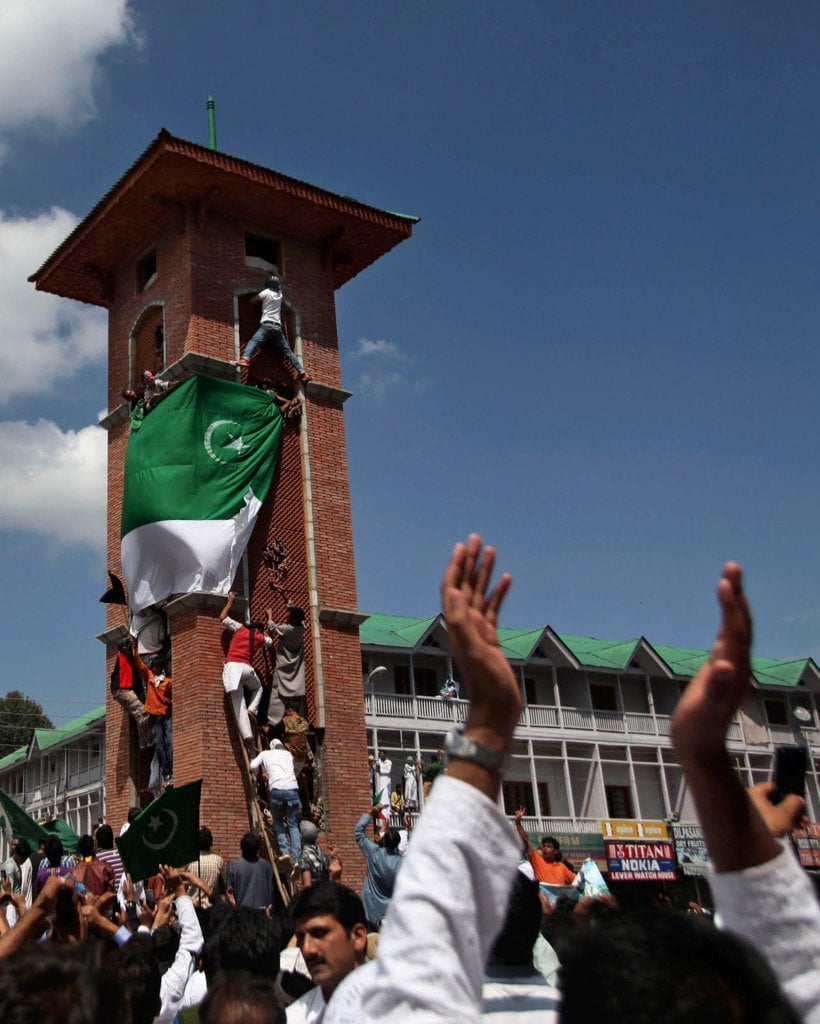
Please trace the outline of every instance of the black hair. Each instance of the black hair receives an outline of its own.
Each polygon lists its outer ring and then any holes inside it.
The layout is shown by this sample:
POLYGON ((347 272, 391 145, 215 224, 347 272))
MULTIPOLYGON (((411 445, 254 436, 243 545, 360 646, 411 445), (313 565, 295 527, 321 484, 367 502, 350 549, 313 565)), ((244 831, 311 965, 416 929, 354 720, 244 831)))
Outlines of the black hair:
POLYGON ((264 632, 266 628, 266 624, 258 620, 253 620, 250 624, 248 628, 254 630, 258 632, 264 632))
POLYGON ((31 856, 31 845, 26 838, 19 838, 17 844, 17 853, 25 860, 31 856))
POLYGON ((554 836, 544 835, 541 839, 541 846, 548 845, 553 846, 556 851, 560 852, 561 848, 560 843, 554 836))
POLYGON ((286 1012, 279 1006, 276 989, 272 981, 255 976, 245 971, 231 971, 219 975, 213 985, 209 982, 207 995, 199 1007, 199 1020, 204 1024, 278 1024, 286 1024, 286 1012))
POLYGON ((179 933, 169 924, 163 924, 154 930, 150 936, 154 951, 158 961, 160 972, 164 974, 172 964, 179 949, 180 937, 179 933))
POLYGON ((141 812, 141 807, 133 806, 128 809, 127 816, 127 820, 130 826, 136 818, 141 812))
POLYGON ((50 943, 25 946, 10 958, 0 961, 0 1020, 13 1024, 109 1024, 113 1020, 126 1020, 123 995, 106 952, 107 947, 97 942, 61 945, 50 943))
POLYGON ((538 882, 530 879, 517 870, 508 899, 506 915, 500 931, 496 937, 490 953, 490 962, 498 963, 506 966, 521 966, 532 967, 533 947, 539 933, 542 915, 538 882))
POLYGON ((64 851, 62 842, 57 836, 49 835, 45 841, 45 857, 48 861, 50 866, 56 868, 60 867, 64 851))
POLYGON ((202 962, 209 989, 213 980, 220 972, 243 970, 254 976, 275 980, 279 971, 280 943, 280 930, 264 911, 240 907, 236 907, 222 917, 218 925, 211 930, 203 948, 202 962))
POLYGON ((361 898, 354 891, 339 883, 328 881, 322 881, 300 892, 288 907, 289 915, 294 922, 304 917, 328 915, 336 919, 345 929, 349 936, 354 926, 359 924, 368 925, 361 898))
POLYGON ((633 1024, 721 1024, 730 1020, 748 1024, 798 1024, 799 1017, 785 998, 770 967, 749 944, 698 919, 675 912, 639 914, 621 913, 592 927, 579 927, 563 951, 558 983, 562 993, 561 1024, 583 1024, 595 1020, 628 1021, 633 1024))
POLYGON ((130 1024, 150 1024, 158 1013, 161 1003, 160 993, 161 979, 159 964, 150 935, 136 934, 118 950, 117 978, 130 1012, 130 1024))
POLYGON ((106 850, 113 849, 114 843, 113 831, 110 825, 106 824, 102 824, 96 829, 95 837, 98 847, 106 850))
POLYGON ((242 837, 240 841, 240 848, 243 858, 250 861, 254 861, 258 858, 259 852, 259 839, 251 832, 246 832, 242 837))
POLYGON ((202 852, 210 852, 213 842, 213 837, 210 830, 207 826, 203 826, 199 829, 198 838, 198 849, 202 852))
POLYGON ((301 607, 295 606, 289 606, 288 611, 289 617, 297 623, 302 623, 305 618, 305 612, 301 607))
POLYGON ((266 278, 265 285, 266 288, 276 290, 282 285, 278 276, 278 271, 275 271, 268 274, 266 278))
POLYGON ((84 858, 93 856, 94 852, 94 841, 91 835, 85 834, 80 836, 77 843, 77 851, 80 856, 84 858))
POLYGON ((399 832, 393 828, 388 828, 384 833, 382 837, 382 845, 384 849, 391 852, 398 849, 401 839, 399 832))

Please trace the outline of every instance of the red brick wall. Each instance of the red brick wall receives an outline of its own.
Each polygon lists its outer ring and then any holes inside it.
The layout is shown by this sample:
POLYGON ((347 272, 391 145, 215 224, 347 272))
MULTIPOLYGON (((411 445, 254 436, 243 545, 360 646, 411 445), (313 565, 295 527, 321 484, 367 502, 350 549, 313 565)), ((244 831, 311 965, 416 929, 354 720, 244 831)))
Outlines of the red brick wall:
MULTIPOLYGON (((272 210, 260 207, 258 224, 242 224, 213 209, 200 227, 189 211, 184 231, 174 223, 156 240, 157 274, 154 284, 137 294, 135 264, 141 253, 129 254, 118 276, 109 322, 109 409, 115 407, 128 380, 128 337, 148 304, 163 302, 167 359, 171 363, 190 350, 228 360, 234 357, 234 293, 262 287, 265 273, 245 266, 244 230, 266 234, 272 210)), ((172 620, 175 782, 204 778, 202 819, 214 832, 216 851, 234 857, 248 818, 235 730, 228 727, 221 680, 223 653, 219 624, 214 613, 190 609, 172 620)), ((325 691, 324 772, 321 785, 330 830, 344 857, 346 882, 359 886, 363 875, 361 858, 352 841, 353 823, 370 802, 359 643, 357 629, 320 628, 325 691)), ((323 606, 356 609, 356 589, 343 411, 328 401, 309 399, 305 416, 310 457, 319 602, 323 606)), ((284 603, 269 587, 270 576, 260 560, 264 546, 274 539, 284 541, 288 551, 287 597, 309 610, 304 484, 298 420, 287 422, 273 490, 262 511, 248 551, 252 613, 260 619, 269 604, 277 618, 284 614, 284 603)), ((303 361, 318 382, 341 386, 331 273, 315 247, 292 237, 282 239, 284 295, 301 327, 303 361)), ((129 735, 124 711, 109 698, 107 725, 107 814, 114 823, 122 820, 133 798, 127 776, 136 754, 126 748, 129 735)), ((109 567, 118 571, 123 469, 128 426, 120 424, 109 435, 109 567)), ((290 383, 290 376, 269 352, 254 359, 253 374, 290 383)), ((309 710, 315 722, 315 652, 310 628, 306 648, 309 710)), ((244 345, 257 323, 246 313, 241 320, 241 340, 244 345)), ((109 609, 109 627, 123 620, 121 609, 109 609)), ((257 671, 268 672, 263 659, 259 658, 257 671)))

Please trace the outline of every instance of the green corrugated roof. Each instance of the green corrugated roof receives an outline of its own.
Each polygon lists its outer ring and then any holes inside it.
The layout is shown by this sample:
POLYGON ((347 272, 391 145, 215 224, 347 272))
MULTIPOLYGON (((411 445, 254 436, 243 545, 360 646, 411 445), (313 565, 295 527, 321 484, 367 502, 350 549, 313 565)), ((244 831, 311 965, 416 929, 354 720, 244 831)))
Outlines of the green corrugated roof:
MULTIPOLYGON (((620 641, 555 634, 582 666, 590 668, 597 667, 624 671, 631 663, 642 637, 620 641)), ((360 641, 364 645, 414 648, 438 618, 436 616, 422 619, 409 617, 374 614, 360 628, 360 641)), ((814 663, 810 659, 784 660, 761 658, 752 658, 752 668, 756 681, 762 686, 796 687, 808 666, 814 663)), ((693 677, 710 655, 710 650, 651 644, 651 648, 676 676, 693 677)), ((506 627, 498 628, 499 642, 507 658, 518 660, 527 658, 548 626, 525 630, 506 627)))
POLYGON ((0 771, 10 767, 22 760, 26 757, 27 747, 23 746, 0 759, 0 771))
POLYGON ((759 684, 763 686, 782 686, 795 687, 799 682, 809 663, 808 658, 795 661, 785 661, 755 657, 751 659, 752 669, 754 675, 759 684))
POLYGON ((585 637, 573 637, 558 633, 559 638, 581 664, 590 667, 603 667, 617 669, 624 669, 631 663, 635 650, 640 638, 624 641, 614 641, 585 637))
POLYGON ((69 739, 73 736, 80 733, 96 721, 105 717, 105 705, 96 708, 56 729, 35 729, 35 737, 39 748, 43 750, 69 739))
POLYGON ((498 628, 499 642, 507 657, 523 659, 528 657, 544 632, 544 627, 536 629, 528 630, 519 630, 508 628, 498 628))
POLYGON ((414 648, 439 616, 422 619, 402 616, 396 616, 373 614, 360 627, 360 643, 376 646, 390 646, 404 648, 414 648))
POLYGON ((710 651, 701 649, 690 649, 665 645, 653 645, 654 650, 666 663, 675 675, 694 676, 705 661, 709 658, 710 651))

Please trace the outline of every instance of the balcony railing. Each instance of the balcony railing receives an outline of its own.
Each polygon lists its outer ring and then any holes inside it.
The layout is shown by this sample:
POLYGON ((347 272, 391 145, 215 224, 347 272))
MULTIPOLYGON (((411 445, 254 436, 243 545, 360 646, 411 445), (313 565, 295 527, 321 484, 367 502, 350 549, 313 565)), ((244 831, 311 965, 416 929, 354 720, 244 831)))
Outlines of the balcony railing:
MULTIPOLYGON (((639 737, 669 737, 671 729, 671 715, 654 715, 647 712, 619 712, 567 707, 558 708, 550 705, 531 704, 522 708, 518 725, 529 727, 571 730, 639 737)), ((365 693, 365 711, 368 716, 414 719, 446 724, 465 722, 469 709, 469 701, 458 699, 446 700, 438 698, 393 694, 365 693)), ((772 743, 795 742, 794 732, 783 727, 769 726, 772 743)), ((730 722, 727 734, 729 741, 743 742, 744 738, 740 722, 730 722)), ((805 731, 812 745, 820 748, 820 732, 815 729, 805 731)))

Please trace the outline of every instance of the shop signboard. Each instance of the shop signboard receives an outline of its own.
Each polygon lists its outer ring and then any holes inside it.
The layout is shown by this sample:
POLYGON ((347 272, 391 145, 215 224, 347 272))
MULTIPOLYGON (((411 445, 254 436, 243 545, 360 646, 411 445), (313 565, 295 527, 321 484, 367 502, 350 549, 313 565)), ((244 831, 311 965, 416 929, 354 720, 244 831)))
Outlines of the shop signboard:
POLYGON ((820 823, 810 822, 803 828, 794 830, 792 834, 797 848, 801 865, 807 868, 820 868, 820 823))
POLYGON ((604 872, 608 870, 606 850, 603 836, 598 832, 585 832, 559 833, 551 833, 560 843, 562 857, 568 860, 578 869, 587 858, 593 859, 600 871, 604 872))
POLYGON ((656 820, 632 820, 602 819, 601 824, 603 837, 608 840, 665 840, 669 838, 667 826, 664 821, 656 820))
POLYGON ((703 877, 707 875, 708 871, 709 857, 702 829, 696 825, 689 825, 673 824, 672 832, 678 864, 684 875, 703 877))
POLYGON ((636 840, 623 842, 606 840, 606 847, 610 881, 675 881, 677 877, 676 863, 674 845, 671 840, 657 841, 636 840))

